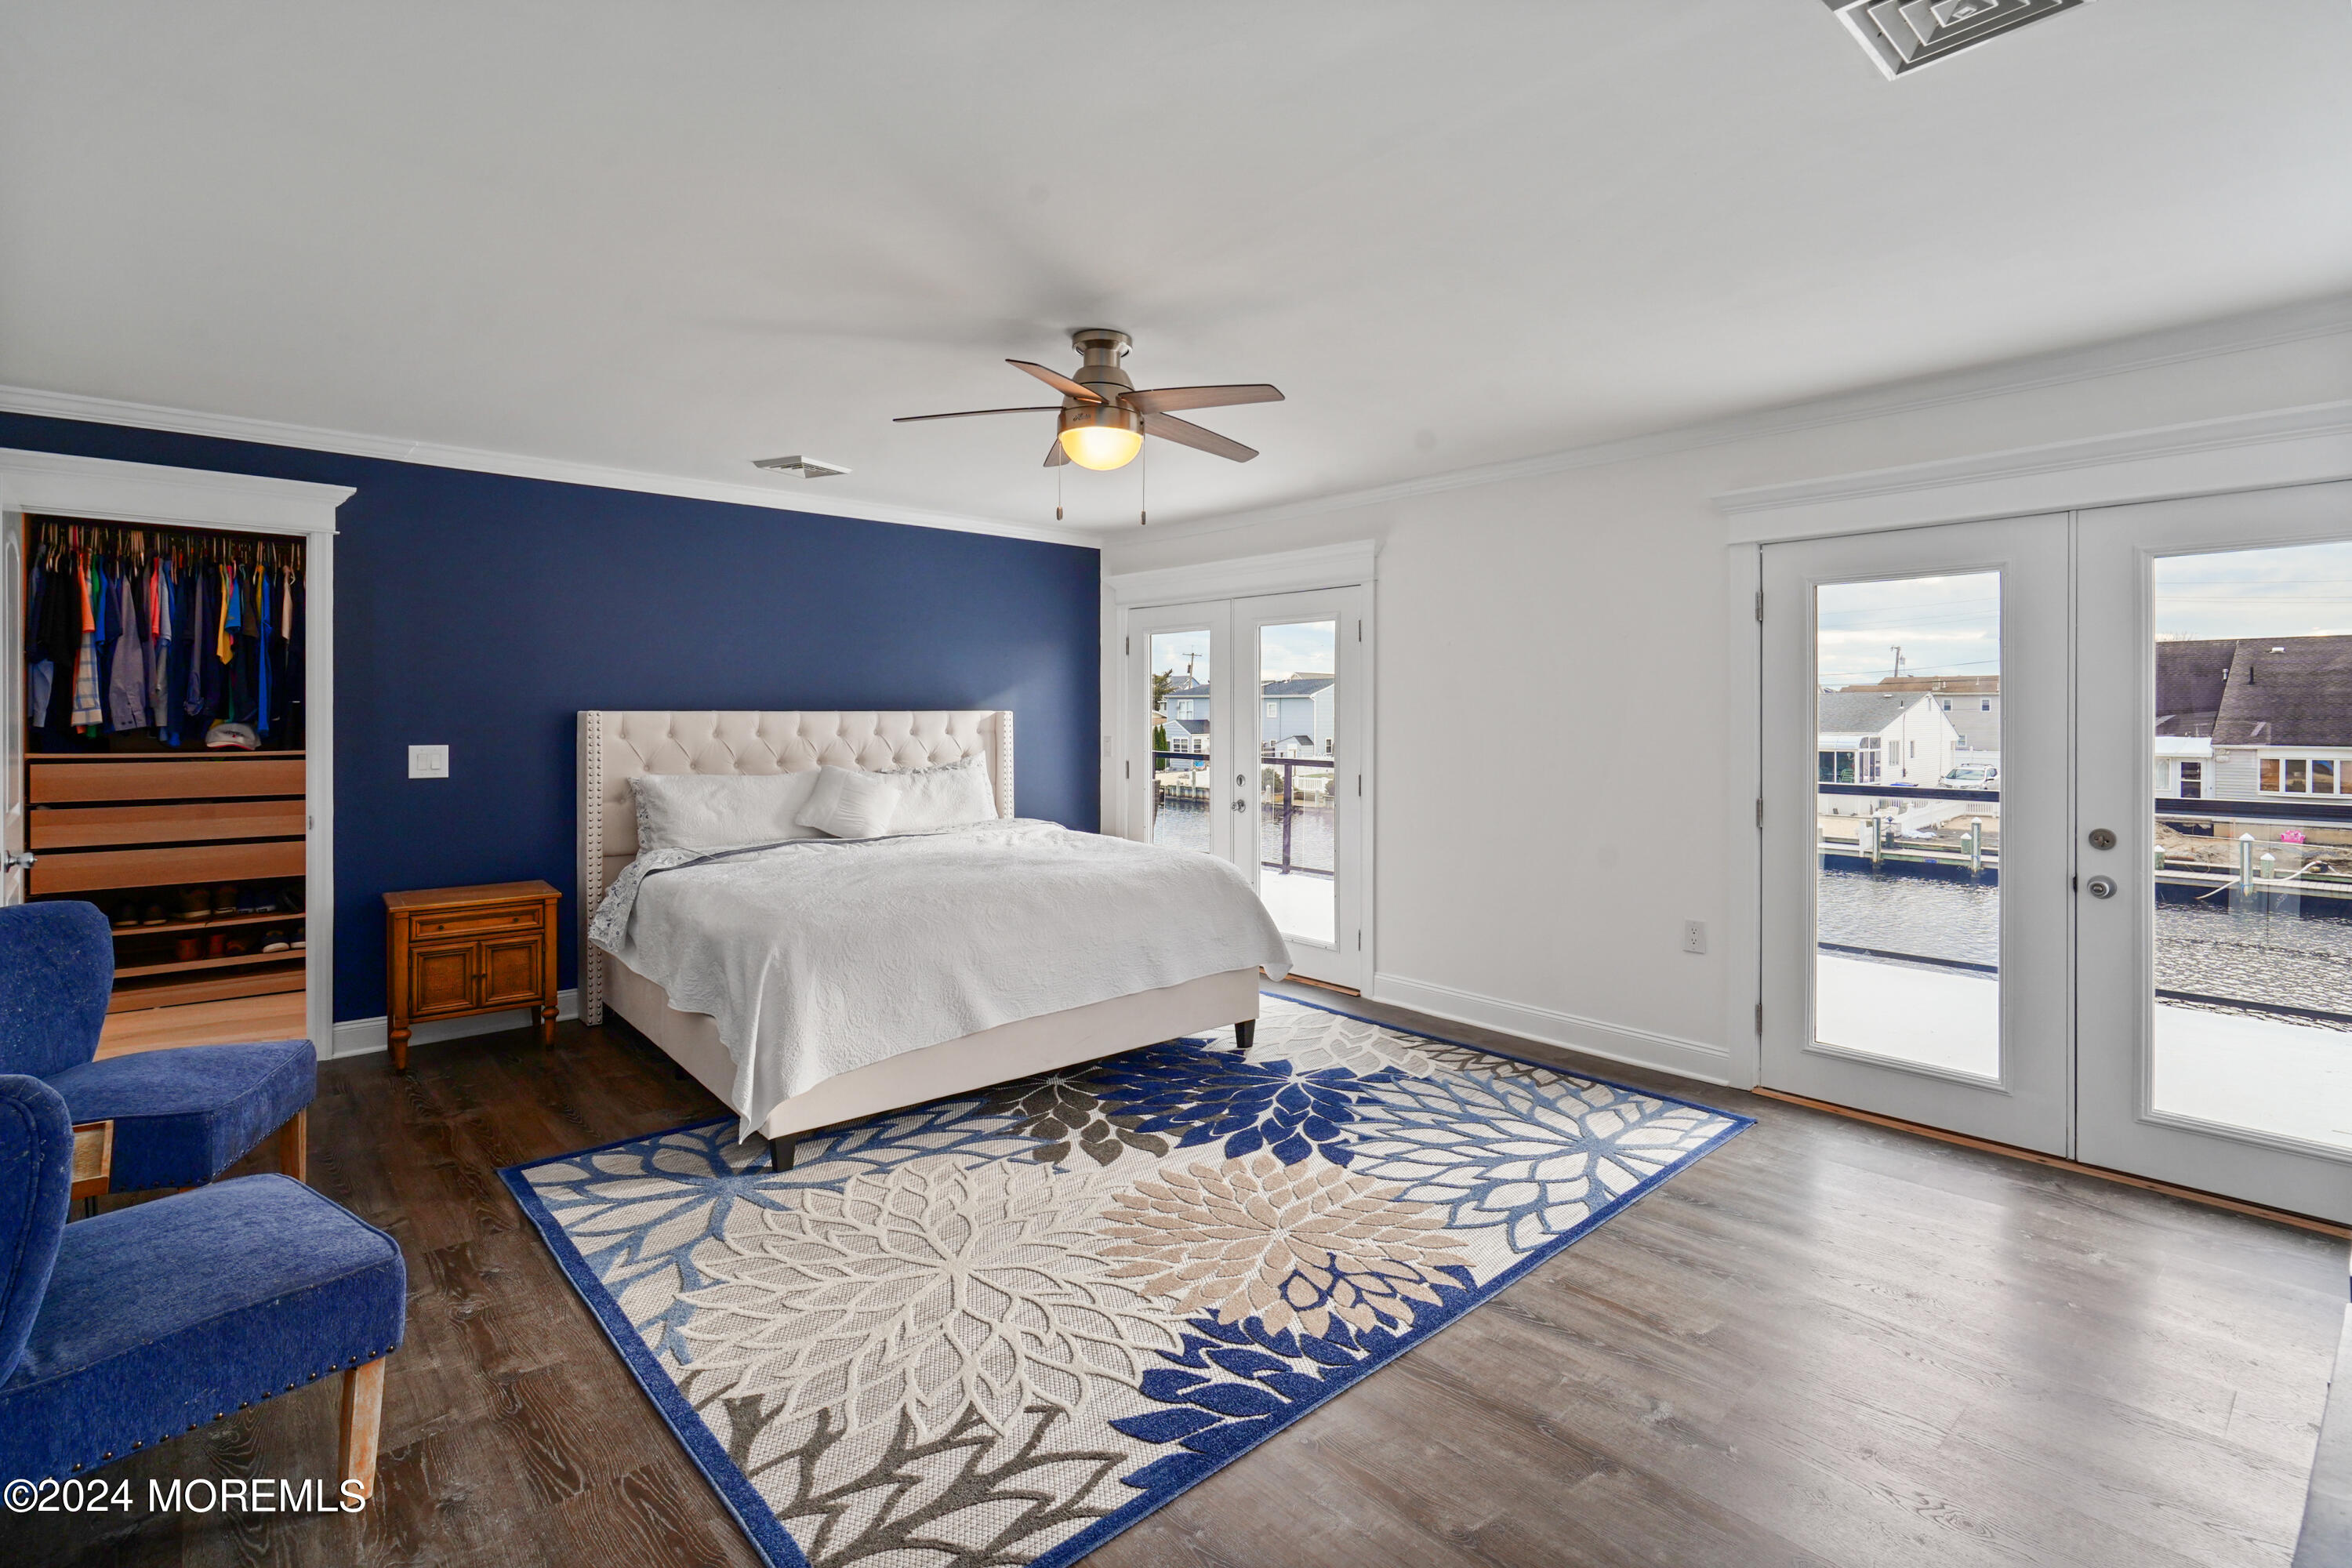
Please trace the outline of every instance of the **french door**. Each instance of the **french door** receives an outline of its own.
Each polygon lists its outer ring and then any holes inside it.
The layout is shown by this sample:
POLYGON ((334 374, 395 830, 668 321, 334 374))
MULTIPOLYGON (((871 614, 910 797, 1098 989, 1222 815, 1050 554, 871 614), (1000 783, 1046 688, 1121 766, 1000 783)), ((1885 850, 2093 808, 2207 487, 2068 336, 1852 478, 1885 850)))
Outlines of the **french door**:
POLYGON ((1294 974, 1360 990, 1369 972, 1363 918, 1368 803, 1366 590, 1349 587, 1141 608, 1128 612, 1125 659, 1125 819, 1133 837, 1226 858, 1250 880, 1286 938, 1294 974))
POLYGON ((2305 1214, 2352 1220, 2352 485, 2328 485, 1764 547, 1762 1080, 1766 1086, 2305 1214))

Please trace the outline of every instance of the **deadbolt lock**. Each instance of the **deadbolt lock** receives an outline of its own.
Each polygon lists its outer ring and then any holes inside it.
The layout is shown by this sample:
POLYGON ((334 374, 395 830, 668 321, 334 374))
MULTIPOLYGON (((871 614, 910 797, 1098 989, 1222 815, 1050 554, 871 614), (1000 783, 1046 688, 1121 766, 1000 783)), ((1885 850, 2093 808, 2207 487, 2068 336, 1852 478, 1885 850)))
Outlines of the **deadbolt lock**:
POLYGON ((2092 848, 2102 850, 2111 850, 2116 847, 2117 840, 2116 836, 2111 829, 2098 828, 2089 832, 2087 841, 2092 848))

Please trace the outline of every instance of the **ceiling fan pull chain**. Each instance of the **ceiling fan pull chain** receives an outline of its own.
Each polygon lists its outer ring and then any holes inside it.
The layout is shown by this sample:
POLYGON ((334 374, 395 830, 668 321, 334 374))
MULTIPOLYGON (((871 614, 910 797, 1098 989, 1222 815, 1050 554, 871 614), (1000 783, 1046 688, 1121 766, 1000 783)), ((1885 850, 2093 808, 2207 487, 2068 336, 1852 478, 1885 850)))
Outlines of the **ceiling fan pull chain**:
POLYGON ((1139 476, 1140 490, 1139 514, 1139 526, 1148 526, 1149 441, 1146 441, 1139 454, 1140 458, 1139 476))
POLYGON ((1056 496, 1055 519, 1057 522, 1064 520, 1063 491, 1063 468, 1057 465, 1054 470, 1056 482, 1056 496))

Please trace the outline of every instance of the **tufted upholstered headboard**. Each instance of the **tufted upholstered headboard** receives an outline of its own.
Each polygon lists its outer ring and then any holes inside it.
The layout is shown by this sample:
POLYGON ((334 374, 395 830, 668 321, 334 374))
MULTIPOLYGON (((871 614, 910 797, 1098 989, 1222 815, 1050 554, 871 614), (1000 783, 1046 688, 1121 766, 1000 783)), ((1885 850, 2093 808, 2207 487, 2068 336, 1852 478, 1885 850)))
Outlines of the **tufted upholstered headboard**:
POLYGON ((941 764, 978 754, 986 758, 1000 816, 1013 816, 1013 714, 1009 710, 585 710, 578 713, 577 789, 581 1017, 591 1025, 601 1022, 605 993, 604 956, 586 940, 586 931, 610 881, 637 852, 636 820, 628 779, 643 773, 769 774, 812 770, 825 764, 877 771, 941 764))

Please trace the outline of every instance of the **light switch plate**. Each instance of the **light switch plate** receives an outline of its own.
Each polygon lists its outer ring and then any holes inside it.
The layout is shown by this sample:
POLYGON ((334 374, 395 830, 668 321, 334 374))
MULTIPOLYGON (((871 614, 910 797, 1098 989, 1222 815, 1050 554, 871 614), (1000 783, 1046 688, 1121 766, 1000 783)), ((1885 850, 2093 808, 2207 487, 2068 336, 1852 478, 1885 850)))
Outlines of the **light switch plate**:
POLYGON ((449 775, 449 748, 445 744, 434 745, 411 745, 408 749, 408 776, 413 779, 446 779, 449 775))
POLYGON ((1705 922, 1697 921, 1685 921, 1682 950, 1687 953, 1703 954, 1706 952, 1706 935, 1705 922))

